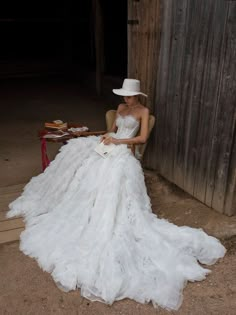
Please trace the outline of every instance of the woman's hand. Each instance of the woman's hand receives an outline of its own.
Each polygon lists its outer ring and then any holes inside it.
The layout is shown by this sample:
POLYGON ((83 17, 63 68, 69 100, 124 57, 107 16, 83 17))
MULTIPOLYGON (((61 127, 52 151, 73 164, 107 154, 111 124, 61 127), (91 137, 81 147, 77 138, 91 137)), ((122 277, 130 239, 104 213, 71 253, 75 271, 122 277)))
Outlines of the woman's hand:
POLYGON ((109 133, 104 134, 102 137, 101 135, 100 142, 102 142, 106 145, 108 145, 112 143, 114 144, 118 144, 118 140, 117 139, 112 137, 109 133))
POLYGON ((110 137, 109 133, 105 133, 107 134, 102 135, 100 139, 100 142, 103 142, 106 138, 110 137))
POLYGON ((118 139, 114 138, 110 136, 106 137, 103 141, 103 143, 106 145, 112 144, 110 143, 114 144, 118 144, 118 139))

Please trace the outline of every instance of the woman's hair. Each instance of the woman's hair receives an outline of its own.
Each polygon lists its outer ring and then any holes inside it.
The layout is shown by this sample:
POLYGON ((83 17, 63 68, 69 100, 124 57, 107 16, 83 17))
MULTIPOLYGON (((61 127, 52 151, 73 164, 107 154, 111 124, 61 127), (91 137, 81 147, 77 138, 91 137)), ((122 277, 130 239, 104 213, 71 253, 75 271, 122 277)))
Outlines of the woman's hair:
MULTIPOLYGON (((140 95, 134 95, 134 97, 136 97, 141 104, 146 107, 146 101, 145 103, 146 98, 144 96, 140 95)), ((121 103, 125 102, 124 101, 124 96, 121 96, 121 103)))
POLYGON ((139 101, 143 106, 147 107, 146 102, 147 99, 145 99, 147 98, 141 95, 137 95, 139 101))

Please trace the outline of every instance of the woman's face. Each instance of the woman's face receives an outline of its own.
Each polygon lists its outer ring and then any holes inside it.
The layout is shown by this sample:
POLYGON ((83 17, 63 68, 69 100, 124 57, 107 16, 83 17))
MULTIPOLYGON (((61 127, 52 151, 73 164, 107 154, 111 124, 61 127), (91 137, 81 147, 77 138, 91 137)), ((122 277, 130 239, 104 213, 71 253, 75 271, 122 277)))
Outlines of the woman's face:
POLYGON ((138 99, 137 96, 124 96, 124 100, 127 105, 130 106, 137 104, 138 99))

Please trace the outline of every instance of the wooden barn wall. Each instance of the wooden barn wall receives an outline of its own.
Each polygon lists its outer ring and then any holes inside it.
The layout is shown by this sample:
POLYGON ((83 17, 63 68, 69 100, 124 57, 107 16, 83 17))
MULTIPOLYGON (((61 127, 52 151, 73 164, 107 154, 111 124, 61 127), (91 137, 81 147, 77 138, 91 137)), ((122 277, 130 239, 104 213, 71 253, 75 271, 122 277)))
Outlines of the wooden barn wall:
POLYGON ((155 90, 157 75, 156 75, 158 64, 158 54, 160 50, 160 0, 148 0, 148 6, 146 1, 128 0, 128 26, 127 30, 128 36, 128 78, 138 78, 141 82, 141 89, 143 92, 148 94, 148 98, 142 97, 142 102, 152 110, 154 106, 155 96, 155 90))
MULTIPOLYGON (((154 92, 153 110, 157 120, 156 126, 149 143, 145 159, 145 166, 156 170, 162 175, 204 203, 222 213, 229 215, 236 214, 236 67, 236 1, 216 0, 159 0, 150 2, 159 6, 159 14, 154 14, 158 19, 157 28, 160 33, 160 43, 157 54, 159 60, 147 68, 152 70, 144 75, 141 68, 136 74, 140 79, 149 80, 153 77, 155 67, 156 73, 154 92)), ((145 55, 149 58, 148 48, 143 47, 136 56, 140 64, 145 64, 145 55)), ((145 1, 135 1, 136 7, 145 1)), ((148 94, 153 87, 149 85, 146 90, 148 94)), ((137 34, 130 34, 130 37, 137 38, 137 34)), ((136 51, 143 44, 137 43, 136 51)), ((147 7, 147 12, 152 13, 147 7)))

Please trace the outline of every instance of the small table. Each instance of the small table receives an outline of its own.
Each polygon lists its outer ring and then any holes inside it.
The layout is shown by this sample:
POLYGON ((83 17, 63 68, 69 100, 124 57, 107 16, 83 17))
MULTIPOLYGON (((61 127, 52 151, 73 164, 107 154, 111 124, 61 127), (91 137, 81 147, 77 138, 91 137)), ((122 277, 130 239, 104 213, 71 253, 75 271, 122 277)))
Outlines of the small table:
POLYGON ((47 135, 52 134, 59 134, 60 130, 54 130, 45 128, 41 130, 38 131, 38 136, 41 142, 41 150, 42 168, 43 172, 50 163, 50 161, 47 154, 47 142, 61 143, 66 144, 69 139, 80 137, 85 137, 93 135, 102 135, 106 133, 108 131, 85 131, 71 132, 67 130, 73 127, 74 128, 78 128, 83 126, 76 124, 68 124, 68 129, 63 129, 64 132, 68 133, 70 133, 57 138, 46 138, 43 136, 47 135))

